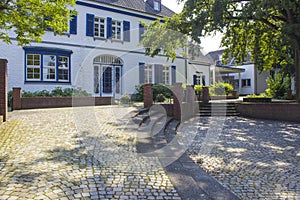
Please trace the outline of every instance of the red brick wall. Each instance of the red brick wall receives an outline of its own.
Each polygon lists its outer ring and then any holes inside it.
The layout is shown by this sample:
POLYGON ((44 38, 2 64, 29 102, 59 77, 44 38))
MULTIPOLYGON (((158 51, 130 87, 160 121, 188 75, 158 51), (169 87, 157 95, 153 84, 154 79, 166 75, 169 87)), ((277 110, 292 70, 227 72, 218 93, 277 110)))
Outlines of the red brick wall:
POLYGON ((1 115, 4 117, 2 118, 3 122, 7 120, 7 110, 8 112, 7 103, 7 60, 3 59, 0 59, 0 115, 1 115))
POLYGON ((153 103, 153 98, 152 85, 150 84, 146 84, 143 86, 144 92, 143 96, 144 98, 144 107, 147 108, 151 107, 153 103))
POLYGON ((172 90, 173 88, 174 105, 173 110, 174 118, 180 121, 182 120, 182 106, 183 96, 183 92, 182 83, 174 83, 172 90))
POLYGON ((110 105, 114 104, 114 98, 112 97, 22 97, 21 100, 21 108, 24 109, 46 108, 69 107, 84 106, 95 106, 106 105, 110 105))
POLYGON ((22 92, 21 88, 13 88, 13 92, 12 96, 13 100, 12 107, 13 110, 19 110, 23 107, 20 106, 22 106, 21 102, 22 92))
POLYGON ((295 104, 275 103, 244 103, 240 104, 237 104, 237 110, 241 115, 242 116, 256 118, 263 119, 278 120, 287 121, 300 122, 300 104, 294 103, 295 104))

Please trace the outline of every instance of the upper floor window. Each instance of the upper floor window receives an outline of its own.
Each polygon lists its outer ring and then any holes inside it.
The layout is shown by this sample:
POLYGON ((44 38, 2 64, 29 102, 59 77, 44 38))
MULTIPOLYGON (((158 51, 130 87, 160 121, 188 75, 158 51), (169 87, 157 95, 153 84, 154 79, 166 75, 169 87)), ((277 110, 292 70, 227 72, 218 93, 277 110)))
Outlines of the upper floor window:
POLYGON ((121 21, 113 20, 112 23, 112 39, 121 40, 121 29, 122 31, 121 26, 122 22, 121 21))
POLYGON ((96 37, 105 38, 105 18, 95 17, 94 20, 94 36, 96 37))
POLYGON ((31 81, 66 82, 70 82, 70 56, 73 51, 67 50, 54 48, 36 47, 24 47, 25 53, 25 81, 31 81))
POLYGON ((154 10, 156 11, 160 11, 160 6, 161 6, 159 2, 155 1, 154 2, 154 10))
POLYGON ((110 17, 105 18, 103 17, 96 17, 92 14, 86 14, 86 36, 88 36, 96 38, 104 38, 116 40, 122 40, 128 42, 130 42, 130 22, 128 21, 122 21, 114 19, 110 17))

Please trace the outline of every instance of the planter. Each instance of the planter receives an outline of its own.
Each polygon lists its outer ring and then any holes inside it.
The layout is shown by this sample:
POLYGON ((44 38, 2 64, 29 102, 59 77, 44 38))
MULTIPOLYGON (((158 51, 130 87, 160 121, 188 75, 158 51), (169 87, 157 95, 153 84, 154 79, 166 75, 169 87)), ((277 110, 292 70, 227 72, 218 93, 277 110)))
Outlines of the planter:
POLYGON ((264 103, 268 103, 272 101, 272 99, 270 98, 265 97, 263 98, 243 98, 243 102, 253 102, 264 103))

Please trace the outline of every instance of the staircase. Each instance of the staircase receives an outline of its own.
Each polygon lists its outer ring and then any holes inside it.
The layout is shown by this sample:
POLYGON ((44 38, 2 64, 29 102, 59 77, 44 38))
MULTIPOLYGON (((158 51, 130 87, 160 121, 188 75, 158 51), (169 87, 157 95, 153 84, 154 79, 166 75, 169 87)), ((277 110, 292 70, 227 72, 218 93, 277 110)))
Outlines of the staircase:
POLYGON ((220 103, 214 102, 216 103, 200 103, 199 106, 199 114, 201 117, 220 116, 238 116, 239 114, 236 109, 236 104, 234 103, 220 103))

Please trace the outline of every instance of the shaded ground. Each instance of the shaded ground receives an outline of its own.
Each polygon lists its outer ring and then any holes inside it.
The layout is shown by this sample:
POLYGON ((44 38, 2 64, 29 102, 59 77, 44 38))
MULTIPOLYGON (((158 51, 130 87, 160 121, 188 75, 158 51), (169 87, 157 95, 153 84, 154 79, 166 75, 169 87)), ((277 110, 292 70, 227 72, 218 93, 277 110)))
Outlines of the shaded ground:
POLYGON ((190 155, 199 165, 203 169, 232 191, 236 193, 241 199, 300 199, 300 125, 295 123, 261 120, 247 119, 238 117, 220 118, 201 118, 199 131, 192 145, 189 150, 190 155), (216 126, 219 130, 213 131, 216 126), (206 152, 205 149, 211 149, 206 152))

